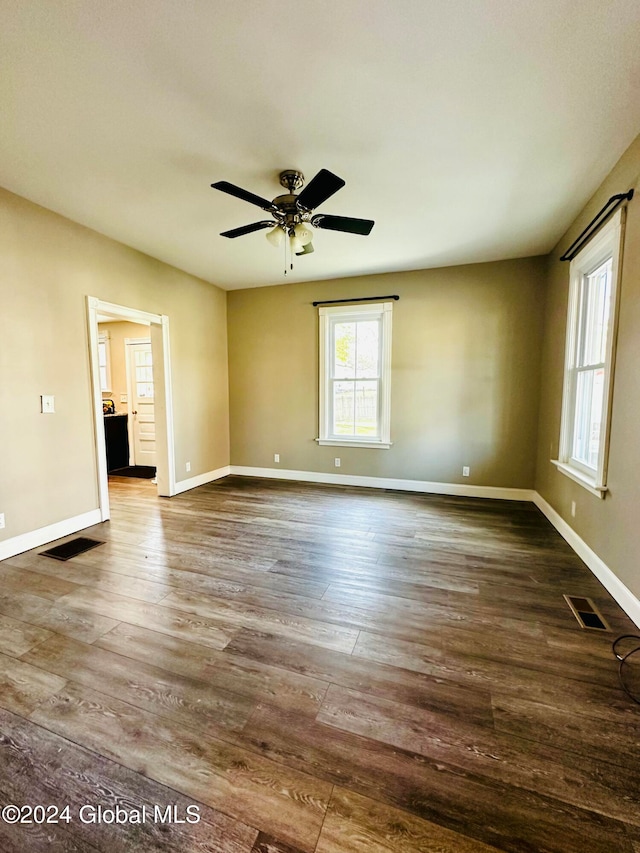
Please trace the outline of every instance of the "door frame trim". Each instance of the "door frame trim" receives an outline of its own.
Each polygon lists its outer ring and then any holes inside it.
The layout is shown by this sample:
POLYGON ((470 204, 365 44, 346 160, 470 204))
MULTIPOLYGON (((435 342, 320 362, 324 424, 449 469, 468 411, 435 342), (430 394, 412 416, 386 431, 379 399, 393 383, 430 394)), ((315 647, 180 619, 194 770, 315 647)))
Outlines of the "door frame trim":
POLYGON ((156 394, 156 445, 157 491, 159 496, 172 496, 176 494, 175 479, 174 427, 170 355, 169 316, 155 314, 104 301, 89 295, 86 299, 90 372, 92 388, 96 471, 100 513, 103 521, 110 518, 104 425, 100 380, 98 346, 98 314, 105 314, 117 321, 149 324, 153 354, 153 371, 156 394))

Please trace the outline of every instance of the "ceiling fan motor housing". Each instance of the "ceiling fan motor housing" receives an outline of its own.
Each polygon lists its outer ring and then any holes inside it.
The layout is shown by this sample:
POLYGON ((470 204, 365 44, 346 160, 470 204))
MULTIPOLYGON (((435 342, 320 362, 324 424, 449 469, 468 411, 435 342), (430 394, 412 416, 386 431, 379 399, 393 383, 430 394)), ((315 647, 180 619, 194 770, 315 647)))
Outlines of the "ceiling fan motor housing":
POLYGON ((298 207, 297 200, 297 196, 293 193, 288 193, 274 198, 272 203, 277 210, 273 213, 274 217, 284 229, 291 233, 295 225, 303 221, 309 221, 312 215, 298 207))

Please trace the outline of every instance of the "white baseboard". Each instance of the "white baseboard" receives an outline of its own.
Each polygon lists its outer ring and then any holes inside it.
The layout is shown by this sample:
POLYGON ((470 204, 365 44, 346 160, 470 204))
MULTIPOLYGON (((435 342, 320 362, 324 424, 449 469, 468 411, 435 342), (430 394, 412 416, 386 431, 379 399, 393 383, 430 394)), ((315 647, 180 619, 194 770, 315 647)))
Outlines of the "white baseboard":
POLYGON ((522 501, 533 501, 533 490, 521 489, 423 481, 404 479, 328 473, 270 468, 262 468, 230 465, 230 474, 297 481, 395 490, 448 495, 522 501))
POLYGON ((96 509, 77 516, 16 536, 0 542, 0 561, 69 535, 91 526, 102 522, 101 509, 96 509))
POLYGON ((176 482, 174 494, 179 494, 229 475, 231 473, 229 465, 224 467, 189 478, 189 479, 176 482))
POLYGON ((533 501, 536 505, 583 561, 634 623, 640 628, 640 601, 602 560, 544 498, 538 492, 534 492, 533 501))

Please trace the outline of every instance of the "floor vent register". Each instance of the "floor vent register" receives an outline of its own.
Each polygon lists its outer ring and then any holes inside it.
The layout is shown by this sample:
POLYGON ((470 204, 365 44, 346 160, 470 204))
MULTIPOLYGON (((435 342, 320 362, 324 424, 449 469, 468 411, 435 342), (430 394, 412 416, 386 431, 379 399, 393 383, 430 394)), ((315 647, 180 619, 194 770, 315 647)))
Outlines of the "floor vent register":
POLYGON ((610 631, 611 629, 593 601, 589 598, 575 596, 571 596, 564 594, 564 598, 582 628, 591 630, 610 631))

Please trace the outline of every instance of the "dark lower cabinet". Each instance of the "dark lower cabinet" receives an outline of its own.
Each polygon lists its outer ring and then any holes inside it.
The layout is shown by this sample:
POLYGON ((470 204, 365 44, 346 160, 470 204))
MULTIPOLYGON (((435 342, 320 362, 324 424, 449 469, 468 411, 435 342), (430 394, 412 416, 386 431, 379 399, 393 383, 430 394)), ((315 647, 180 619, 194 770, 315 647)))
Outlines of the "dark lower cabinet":
POLYGON ((104 415, 105 436, 107 463, 107 470, 112 471, 129 465, 128 420, 128 414, 104 415))

